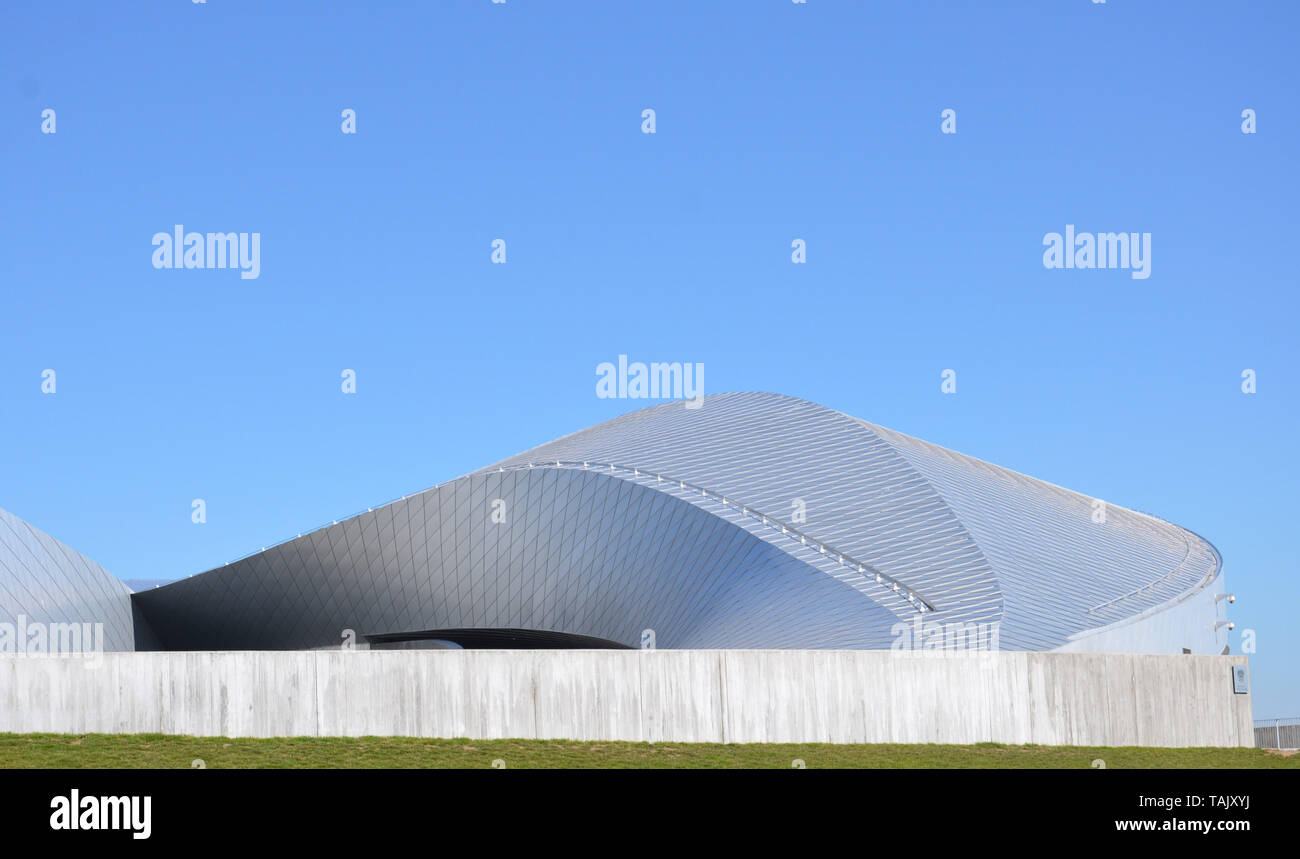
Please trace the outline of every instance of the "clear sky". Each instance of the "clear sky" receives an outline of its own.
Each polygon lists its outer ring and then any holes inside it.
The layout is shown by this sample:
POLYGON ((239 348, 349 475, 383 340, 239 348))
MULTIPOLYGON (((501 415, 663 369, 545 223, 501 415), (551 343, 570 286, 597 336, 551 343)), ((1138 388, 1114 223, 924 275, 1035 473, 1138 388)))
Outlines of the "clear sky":
POLYGON ((648 403, 596 397, 596 365, 618 359, 704 363, 706 392, 768 390, 794 395, 1194 529, 1220 548, 1234 604, 1234 652, 1251 629, 1256 717, 1300 716, 1296 530, 1297 438, 1297 3, 1053 2, 654 2, 260 3, 14 3, 0 31, 0 505, 128 578, 173 578, 197 572, 648 403), (1150 278, 1122 270, 1045 269, 1043 237, 1073 224, 1078 231, 1151 233, 1150 278), (185 230, 260 233, 260 272, 154 269, 152 236, 185 230), (190 522, 194 498, 207 502, 207 524, 190 522), (341 392, 342 370, 356 370, 357 394, 341 392), (942 370, 956 371, 957 393, 940 392, 942 370), (507 264, 490 261, 495 238, 506 240, 507 264), (956 110, 956 134, 941 133, 943 110, 956 110), (794 239, 806 240, 807 263, 791 262, 794 239), (342 110, 356 111, 356 134, 342 133, 342 110), (56 370, 56 393, 41 393, 44 369, 56 370), (655 134, 642 133, 642 110, 655 110, 655 134), (1255 370, 1257 393, 1242 393, 1244 369, 1255 370), (55 134, 41 133, 44 109, 55 110, 55 134), (1255 110, 1256 134, 1241 131, 1245 109, 1255 110))

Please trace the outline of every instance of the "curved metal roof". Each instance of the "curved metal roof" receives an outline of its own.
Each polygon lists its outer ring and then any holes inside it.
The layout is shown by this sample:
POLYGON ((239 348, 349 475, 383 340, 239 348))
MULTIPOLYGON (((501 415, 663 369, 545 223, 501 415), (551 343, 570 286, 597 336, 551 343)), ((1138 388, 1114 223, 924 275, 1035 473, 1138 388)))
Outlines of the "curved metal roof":
MULTIPOLYGON (((633 412, 506 459, 484 471, 550 463, 607 463, 653 475, 667 475, 731 500, 751 514, 800 531, 917 595, 934 612, 927 620, 1001 624, 1001 646, 1015 649, 1046 649, 1061 645, 1071 635, 1137 614, 1205 585, 1215 577, 1221 563, 1212 545, 1192 532, 1144 514, 1107 504, 1104 523, 1093 522, 1094 499, 794 397, 765 393, 709 394, 698 409, 677 401, 633 412), (795 521, 795 510, 801 510, 807 521, 795 521)), ((906 620, 909 607, 876 593, 872 596, 906 620)))
POLYGON ((1189 531, 1139 513, 1108 505, 1104 523, 1093 522, 1093 499, 793 397, 762 393, 710 394, 697 409, 678 401, 635 411, 221 567, 133 597, 155 646, 173 649, 304 647, 337 644, 344 628, 365 635, 472 628, 547 630, 636 646, 643 630, 653 628, 660 647, 885 648, 899 641, 898 623, 994 624, 1003 649, 1048 649, 1178 599, 1214 580, 1220 564, 1213 547, 1189 531))

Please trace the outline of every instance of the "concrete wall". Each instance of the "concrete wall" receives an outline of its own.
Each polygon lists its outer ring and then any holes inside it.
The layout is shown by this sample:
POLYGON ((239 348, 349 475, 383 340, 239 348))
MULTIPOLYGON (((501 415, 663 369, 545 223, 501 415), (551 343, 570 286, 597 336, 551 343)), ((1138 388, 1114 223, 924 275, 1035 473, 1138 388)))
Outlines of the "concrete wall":
POLYGON ((444 737, 710 742, 995 742, 1082 745, 1253 746, 1250 695, 1233 695, 1230 665, 1245 663, 1245 656, 1182 656, 1020 652, 941 656, 874 651, 477 651, 278 651, 103 654, 97 660, 0 657, 0 732, 154 732, 210 736, 389 735, 444 737))

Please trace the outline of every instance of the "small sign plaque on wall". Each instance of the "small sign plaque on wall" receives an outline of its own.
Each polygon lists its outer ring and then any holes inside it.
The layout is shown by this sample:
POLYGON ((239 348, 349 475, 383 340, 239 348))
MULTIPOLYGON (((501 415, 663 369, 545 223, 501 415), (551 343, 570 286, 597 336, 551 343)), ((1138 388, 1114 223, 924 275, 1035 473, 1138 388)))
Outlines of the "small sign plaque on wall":
POLYGON ((1247 666, 1243 665, 1233 665, 1232 670, 1233 693, 1238 694, 1249 694, 1249 683, 1247 666))

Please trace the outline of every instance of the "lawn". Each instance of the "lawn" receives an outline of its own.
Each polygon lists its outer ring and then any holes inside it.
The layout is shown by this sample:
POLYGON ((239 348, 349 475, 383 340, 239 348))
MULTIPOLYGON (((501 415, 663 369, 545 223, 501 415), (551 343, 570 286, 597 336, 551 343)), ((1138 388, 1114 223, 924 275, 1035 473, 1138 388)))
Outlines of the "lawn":
POLYGON ((240 739, 156 735, 112 735, 0 734, 0 768, 186 768, 201 765, 211 768, 469 768, 689 768, 791 768, 800 762, 808 768, 1088 768, 1102 760, 1107 768, 1300 768, 1300 756, 1255 749, 1193 748, 1015 746, 995 744, 956 745, 708 744, 501 740, 489 741, 383 737, 240 739))

